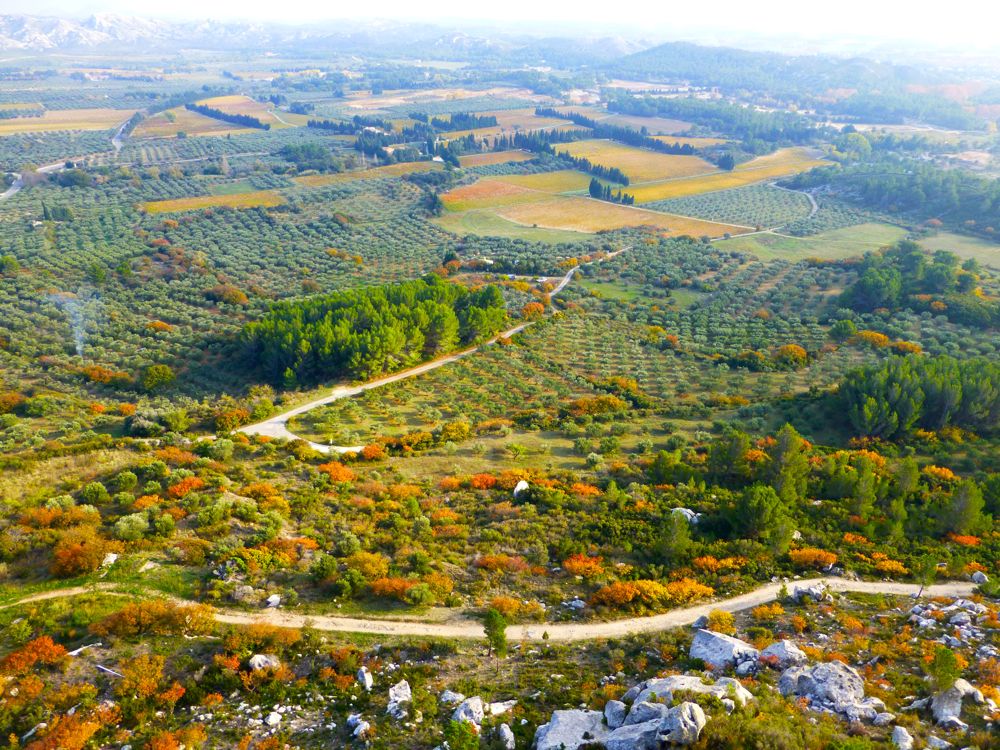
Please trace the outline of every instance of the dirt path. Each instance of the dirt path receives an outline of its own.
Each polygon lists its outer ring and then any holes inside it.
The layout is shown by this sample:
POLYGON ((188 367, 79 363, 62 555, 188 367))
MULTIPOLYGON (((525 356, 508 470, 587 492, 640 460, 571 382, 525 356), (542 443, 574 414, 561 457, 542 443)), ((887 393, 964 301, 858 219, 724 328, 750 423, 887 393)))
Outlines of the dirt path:
MULTIPOLYGON (((237 431, 247 434, 294 440, 301 439, 289 430, 287 425, 292 418, 321 406, 358 395, 363 392, 421 375, 469 356, 488 346, 495 344, 499 339, 512 337, 534 323, 527 321, 514 326, 482 344, 357 386, 337 386, 327 395, 310 401, 255 424, 242 427, 237 431)), ((337 446, 305 441, 314 449, 323 453, 359 453, 365 446, 337 446)), ((582 265, 572 268, 563 276, 550 293, 550 298, 562 292, 582 265)), ((600 262, 614 257, 630 248, 624 247, 594 262, 600 262)))
MULTIPOLYGON (((738 612, 772 601, 778 596, 782 583, 769 583, 748 593, 723 600, 708 602, 654 616, 631 618, 607 622, 512 625, 506 630, 509 641, 542 641, 546 633, 549 641, 570 642, 622 637, 631 634, 655 632, 689 625, 712 610, 738 612)), ((478 620, 459 615, 445 622, 424 622, 417 620, 382 620, 324 615, 304 615, 277 609, 249 612, 227 609, 215 609, 215 620, 222 623, 244 625, 262 623, 291 628, 310 627, 324 631, 380 634, 404 636, 478 639, 483 637, 483 626, 478 620)), ((835 592, 875 593, 902 596, 915 596, 921 587, 915 583, 851 581, 840 578, 819 578, 802 582, 811 585, 822 582, 835 592)), ((0 607, 5 609, 30 603, 77 596, 97 591, 108 594, 124 594, 112 584, 100 583, 90 587, 76 587, 40 592, 0 607)), ((968 596, 975 590, 975 583, 950 582, 925 587, 922 594, 927 597, 944 596, 968 596)), ((179 604, 194 604, 184 600, 168 597, 179 604)), ((148 592, 150 596, 163 596, 155 592, 148 592)))

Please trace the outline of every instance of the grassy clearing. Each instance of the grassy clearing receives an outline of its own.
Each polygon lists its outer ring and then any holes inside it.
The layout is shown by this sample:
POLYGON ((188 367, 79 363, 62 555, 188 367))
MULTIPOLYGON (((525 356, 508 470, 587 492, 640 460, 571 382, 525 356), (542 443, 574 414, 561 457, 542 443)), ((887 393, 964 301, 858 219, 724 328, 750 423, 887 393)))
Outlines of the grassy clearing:
POLYGON ((283 114, 279 117, 273 113, 271 106, 242 95, 227 95, 200 100, 198 104, 214 108, 230 114, 246 115, 255 117, 265 124, 270 124, 272 129, 278 129, 296 126, 291 119, 283 114))
POLYGON ((473 210, 463 212, 447 213, 433 221, 444 229, 460 236, 471 235, 500 237, 553 244, 576 242, 586 238, 586 234, 580 232, 524 226, 507 220, 488 210, 473 210))
POLYGON ((6 503, 29 502, 40 496, 52 495, 53 489, 64 491, 77 488, 108 473, 113 473, 135 462, 135 452, 123 449, 107 449, 80 455, 72 455, 49 458, 29 465, 24 468, 0 471, 0 500, 6 503), (53 488, 53 477, 59 477, 59 483, 53 488))
POLYGON ((717 243, 719 248, 751 253, 764 260, 778 259, 796 261, 812 257, 828 259, 838 259, 856 256, 894 242, 906 236, 906 230, 891 225, 878 223, 867 223, 835 230, 808 237, 799 238, 770 233, 763 233, 733 238, 717 243))
POLYGON ((588 280, 580 283, 584 288, 602 298, 626 302, 631 302, 639 298, 640 293, 636 288, 622 282, 608 281, 594 281, 588 280))
POLYGON ((920 244, 931 251, 942 250, 947 250, 965 259, 975 259, 981 264, 1000 269, 1000 245, 981 238, 957 234, 949 232, 939 231, 932 236, 921 240, 920 244))
POLYGON ((320 187, 333 184, 363 179, 376 179, 386 177, 400 176, 406 174, 439 170, 443 168, 439 162, 404 162, 371 169, 329 174, 307 175, 293 178, 297 184, 308 187, 320 187))
POLYGON ((593 163, 608 167, 616 167, 626 174, 634 182, 645 182, 686 177, 708 173, 716 170, 715 166, 696 156, 662 154, 621 144, 608 140, 585 140, 566 144, 561 144, 556 147, 559 153, 567 153, 574 157, 587 159, 593 163))
POLYGON ((186 211, 217 207, 245 208, 258 207, 274 207, 282 204, 286 201, 279 193, 268 190, 241 193, 192 197, 148 202, 142 205, 147 214, 155 214, 186 211))
POLYGON ((528 175, 518 175, 506 176, 497 178, 498 181, 548 193, 561 193, 583 191, 588 189, 591 179, 590 175, 579 171, 571 170, 561 170, 528 175))
POLYGON ((704 175, 631 186, 628 192, 634 195, 637 203, 645 203, 740 187, 805 171, 828 163, 816 158, 805 149, 789 148, 746 162, 730 172, 716 172, 704 175))
POLYGON ((528 161, 535 158, 534 154, 524 151, 505 151, 501 152, 490 152, 459 157, 461 167, 475 167, 492 165, 504 163, 519 162, 528 161))
POLYGON ((601 123, 638 129, 645 127, 649 133, 656 135, 672 135, 686 132, 692 128, 692 123, 668 118, 635 116, 618 114, 613 114, 600 118, 601 123))
POLYGON ((133 137, 142 138, 175 137, 178 132, 183 132, 189 136, 200 136, 236 134, 254 132, 249 128, 243 128, 208 117, 182 107, 178 107, 144 119, 134 130, 133 137))
POLYGON ((599 231, 638 226, 652 226, 661 229, 668 236, 688 235, 717 237, 727 233, 737 233, 743 230, 737 227, 667 214, 657 213, 583 197, 561 197, 512 205, 496 212, 502 217, 521 224, 564 230, 593 233, 599 231))
POLYGON ((21 133, 75 130, 102 130, 109 129, 126 121, 134 114, 136 110, 126 110, 89 108, 87 109, 76 109, 47 111, 39 117, 4 119, 0 120, 0 136, 21 133))

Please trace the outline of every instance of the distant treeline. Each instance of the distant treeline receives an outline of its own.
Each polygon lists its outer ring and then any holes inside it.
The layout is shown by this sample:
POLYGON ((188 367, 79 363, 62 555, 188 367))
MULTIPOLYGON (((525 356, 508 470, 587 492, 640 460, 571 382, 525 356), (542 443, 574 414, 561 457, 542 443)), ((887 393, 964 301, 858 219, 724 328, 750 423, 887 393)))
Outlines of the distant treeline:
POLYGON ((940 217, 941 222, 994 238, 1000 234, 1000 180, 957 169, 944 169, 925 162, 910 159, 882 158, 875 161, 861 163, 843 168, 825 166, 797 176, 789 181, 794 187, 812 187, 827 185, 867 208, 911 215, 921 221, 940 217))
POLYGON ((503 298, 497 286, 487 286, 475 291, 445 281, 433 274, 423 279, 278 303, 259 321, 246 325, 244 338, 250 355, 269 378, 289 385, 328 379, 346 374, 360 378, 367 378, 402 369, 468 344, 486 339, 500 331, 508 318, 503 298))
POLYGON ((850 116, 862 122, 893 124, 901 124, 908 120, 917 120, 921 122, 942 127, 964 130, 981 129, 985 124, 981 118, 963 108, 961 104, 943 97, 927 94, 881 92, 877 93, 856 93, 829 106, 829 112, 850 116))
POLYGON ((472 130, 477 128, 494 127, 498 125, 498 121, 496 117, 491 115, 479 115, 471 113, 458 113, 450 115, 450 118, 434 118, 430 120, 430 125, 437 130, 446 131, 472 130))
POLYGON ((637 97, 626 94, 612 94, 609 95, 608 110, 630 115, 666 117, 691 122, 743 141, 747 150, 753 153, 760 153, 770 150, 774 145, 810 143, 819 136, 819 130, 806 118, 793 113, 781 111, 763 111, 721 101, 686 98, 637 97))
POLYGON ((628 127, 603 124, 598 121, 576 112, 561 113, 555 109, 538 107, 535 111, 536 116, 567 119, 579 126, 589 128, 593 131, 592 137, 610 139, 632 146, 644 148, 662 153, 674 155, 691 155, 696 153, 696 149, 689 144, 667 143, 650 136, 645 128, 638 131, 628 127))
POLYGON ((376 128, 388 133, 392 132, 394 128, 391 122, 380 118, 360 116, 355 115, 351 120, 343 121, 319 120, 308 120, 307 127, 325 130, 336 134, 347 135, 353 135, 362 131, 366 128, 376 128))
POLYGON ((44 116, 45 108, 39 107, 37 108, 24 108, 0 109, 0 119, 32 118, 44 116))
POLYGON ((265 130, 270 130, 271 126, 257 118, 249 115, 236 114, 228 113, 216 108, 189 102, 184 105, 186 109, 193 111, 208 117, 246 127, 250 127, 265 130))

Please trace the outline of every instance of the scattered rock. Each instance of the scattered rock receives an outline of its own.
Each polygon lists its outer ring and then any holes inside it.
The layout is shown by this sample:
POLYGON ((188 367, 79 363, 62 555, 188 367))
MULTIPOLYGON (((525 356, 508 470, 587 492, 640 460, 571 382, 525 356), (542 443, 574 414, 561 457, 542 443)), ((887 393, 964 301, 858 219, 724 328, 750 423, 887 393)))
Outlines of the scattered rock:
POLYGON ((609 700, 606 704, 604 710, 604 714, 608 727, 613 730, 623 725, 628 711, 626 704, 617 700, 609 700))
POLYGON ((584 745, 605 742, 609 733, 603 722, 603 714, 597 711, 575 709, 554 711, 549 722, 538 727, 535 736, 535 750, 576 750, 584 745))
POLYGON ((977 584, 984 584, 989 582, 989 578, 984 572, 980 571, 974 571, 971 576, 971 581, 977 584))
POLYGON ((821 602, 832 598, 827 589, 826 585, 821 582, 810 586, 796 586, 793 591, 792 598, 796 603, 801 603, 803 599, 809 598, 816 602, 821 602))
POLYGON ((759 656, 759 651, 751 645, 734 637, 711 631, 700 629, 695 634, 689 653, 690 657, 699 659, 717 669, 726 669, 731 668, 744 661, 756 661, 759 656))
POLYGON ((702 615, 694 621, 691 625, 692 629, 704 629, 708 624, 708 618, 706 615, 702 615))
POLYGON ((766 647, 761 653, 760 658, 764 663, 773 664, 779 668, 784 669, 789 667, 801 665, 807 663, 807 656, 792 640, 781 640, 766 647))
POLYGON ((701 514, 687 508, 680 507, 678 508, 673 508, 671 511, 672 514, 678 514, 683 516, 689 524, 695 525, 699 522, 701 514))
POLYGON ((527 481, 522 479, 523 480, 518 481, 513 490, 513 498, 518 498, 522 493, 526 492, 530 489, 530 485, 527 481))
POLYGON ((879 712, 871 723, 875 726, 882 727, 890 725, 896 718, 894 714, 887 712, 879 712))
POLYGON ((683 691, 708 694, 713 695, 721 699, 732 699, 741 706, 753 699, 753 695, 736 680, 730 677, 721 677, 713 684, 705 684, 700 677, 693 675, 674 675, 666 677, 647 680, 628 691, 622 699, 635 703, 652 701, 672 703, 674 691, 683 691))
POLYGON ((465 721, 470 722, 478 726, 482 723, 485 715, 484 705, 482 699, 478 696, 465 699, 455 710, 452 715, 452 719, 456 721, 465 721))
POLYGON ((509 712, 517 705, 517 701, 514 699, 506 701, 489 703, 486 707, 488 714, 492 716, 498 716, 509 712))
POLYGON ((251 657, 248 663, 251 669, 255 671, 259 671, 269 669, 276 669, 280 668, 281 664, 280 660, 276 656, 268 654, 256 654, 251 657))
POLYGON ((927 739, 927 747, 933 750, 946 750, 949 748, 953 747, 952 743, 948 742, 933 735, 930 735, 927 739))
POLYGON ((361 719, 354 728, 352 735, 356 738, 360 738, 367 737, 371 729, 370 723, 361 719))
POLYGON ((895 726, 891 737, 892 741, 898 750, 913 750, 914 746, 914 742, 913 738, 907 730, 901 726, 895 726))
POLYGON ((407 709, 412 700, 412 692, 410 686, 406 680, 402 680, 389 689, 387 711, 387 713, 397 720, 401 720, 407 716, 407 709))
POLYGON ((279 713, 273 711, 268 714, 265 720, 265 724, 270 727, 274 727, 281 723, 282 717, 279 713))
POLYGON ((516 746, 515 737, 509 725, 505 723, 500 725, 497 731, 498 739, 505 750, 515 750, 516 746))
POLYGON ((272 594, 265 599, 265 604, 267 608, 277 608, 281 603, 281 596, 277 594, 272 594))
POLYGON ((440 701, 449 705, 457 705, 462 703, 467 698, 463 694, 446 689, 440 694, 439 699, 440 701))
POLYGON ((605 750, 657 750, 660 745, 661 726, 665 718, 659 718, 641 723, 627 724, 613 731, 607 738, 604 743, 605 750))
POLYGON ((692 744, 698 740, 701 732, 707 721, 704 712, 698 704, 691 702, 684 702, 670 710, 662 728, 664 732, 664 740, 683 745, 692 744))
POLYGON ((109 552, 104 557, 101 564, 101 568, 107 568, 113 565, 119 558, 118 554, 109 552))
POLYGON ((665 719, 669 710, 668 706, 662 703, 656 703, 644 701, 640 701, 633 704, 624 722, 623 726, 629 726, 653 722, 657 722, 657 726, 665 719))
POLYGON ((373 686, 373 678, 369 670, 366 666, 361 666, 357 672, 356 677, 357 682, 367 691, 371 690, 373 686))
POLYGON ((985 700, 983 694, 966 680, 959 678, 952 687, 934 696, 931 701, 931 711, 936 723, 944 728, 966 730, 967 726, 960 718, 964 698, 969 697, 978 704, 982 704, 985 700))
POLYGON ((235 587, 229 596, 233 601, 239 603, 251 603, 257 601, 257 593, 253 587, 247 584, 243 584, 235 587))
POLYGON ((783 696, 794 695, 807 698, 814 707, 873 720, 877 712, 877 703, 872 702, 864 703, 864 681, 860 674, 853 668, 838 661, 832 661, 808 667, 804 666, 792 667, 784 671, 779 678, 779 690, 783 696))

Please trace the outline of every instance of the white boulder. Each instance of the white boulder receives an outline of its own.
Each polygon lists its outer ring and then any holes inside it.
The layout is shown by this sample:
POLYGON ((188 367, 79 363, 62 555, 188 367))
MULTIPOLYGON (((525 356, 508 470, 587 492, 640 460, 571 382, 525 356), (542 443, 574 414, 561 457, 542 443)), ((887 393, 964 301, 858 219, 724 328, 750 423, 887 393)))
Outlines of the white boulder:
POLYGON ((598 743, 605 743, 609 733, 603 721, 603 714, 597 711, 574 709, 572 710, 560 710, 553 712, 549 722, 538 727, 534 740, 535 750, 577 750, 583 746, 598 743))
POLYGON ((497 731, 498 738, 504 750, 515 750, 516 746, 516 741, 513 732, 508 724, 505 723, 500 725, 497 731))
POLYGON ((280 668, 281 664, 280 660, 275 655, 265 654, 255 654, 250 658, 248 663, 251 669, 255 671, 260 671, 268 669, 276 669, 280 668))
POLYGON ((759 657, 759 651, 751 645, 734 637, 702 629, 696 632, 690 648, 689 654, 691 658, 699 659, 717 669, 726 669, 731 668, 744 661, 756 661, 759 657))
POLYGON ((841 713, 848 707, 860 703, 864 698, 864 680, 855 669, 838 661, 831 661, 809 667, 801 666, 789 668, 783 672, 779 679, 779 690, 783 696, 793 695, 809 698, 813 702, 841 713))
POLYGON ((370 691, 373 686, 373 678, 371 672, 366 666, 361 666, 356 673, 356 679, 359 685, 361 685, 366 691, 370 691))
POLYGON ((466 698, 466 696, 460 693, 446 689, 440 694, 439 699, 443 703, 456 706, 462 703, 466 698))
POLYGON ((474 696, 466 699, 455 709, 452 715, 452 719, 459 722, 464 721, 469 722, 478 726, 482 723, 485 715, 485 709, 482 699, 478 696, 474 696))
POLYGON ((892 741, 898 750, 913 750, 914 746, 914 741, 908 730, 901 726, 895 726, 891 736, 892 741))
POLYGON ((794 666, 805 664, 807 660, 806 654, 792 641, 787 639, 779 641, 768 646, 762 651, 760 657, 762 661, 769 664, 773 664, 779 668, 783 669, 794 666))
POLYGON ((613 730, 623 725, 628 711, 626 704, 617 700, 609 700, 606 704, 604 710, 605 719, 609 728, 613 730))
POLYGON ((671 709, 662 727, 664 739, 668 742, 684 745, 692 744, 698 740, 701 732, 706 723, 706 718, 702 709, 698 704, 691 702, 684 702, 671 709))
POLYGON ((387 713, 397 720, 400 720, 406 717, 408 706, 412 700, 412 692, 410 686, 406 680, 402 680, 390 688, 388 698, 387 713))
POLYGON ((265 724, 270 727, 275 727, 282 721, 282 715, 272 710, 265 719, 265 724))
POLYGON ((966 680, 960 678, 956 680, 952 687, 934 696, 931 702, 931 711, 936 723, 945 728, 965 730, 967 726, 960 718, 963 701, 967 696, 979 705, 985 701, 983 694, 966 680))
POLYGON ((971 581, 977 584, 984 584, 989 582, 989 578, 984 572, 980 571, 974 571, 971 576, 971 581))
POLYGON ((631 700, 634 704, 650 701, 672 703, 674 691, 681 691, 713 695, 721 699, 731 699, 742 706, 753 699, 753 695, 738 681, 730 677, 721 677, 712 684, 706 684, 697 675, 673 675, 668 677, 646 680, 625 693, 624 700, 631 700))

